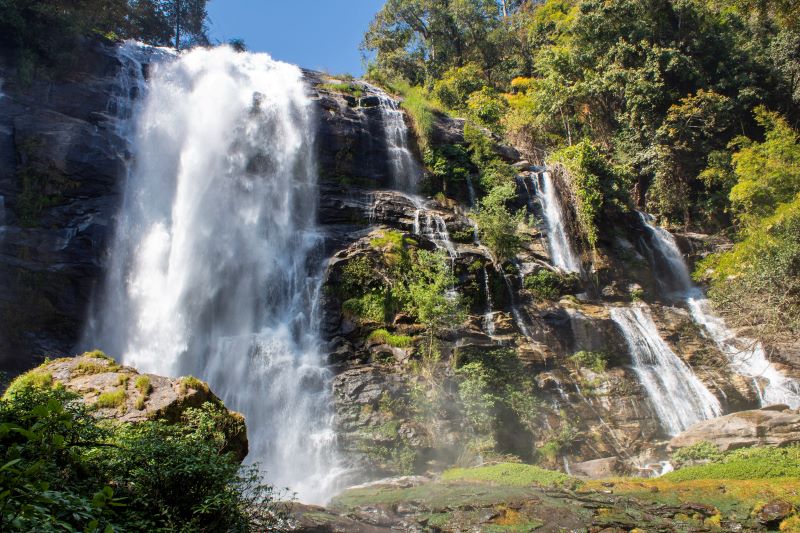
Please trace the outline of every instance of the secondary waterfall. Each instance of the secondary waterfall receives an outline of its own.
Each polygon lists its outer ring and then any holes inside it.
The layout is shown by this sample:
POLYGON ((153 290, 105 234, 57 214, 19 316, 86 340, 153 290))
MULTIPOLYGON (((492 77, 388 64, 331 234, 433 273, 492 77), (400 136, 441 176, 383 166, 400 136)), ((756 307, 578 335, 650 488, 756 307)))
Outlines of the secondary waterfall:
POLYGON ((669 348, 660 335, 646 307, 615 307, 610 309, 610 316, 618 327, 624 338, 633 362, 633 368, 646 392, 663 427, 668 434, 674 435, 699 421, 720 416, 722 411, 719 401, 700 381, 688 366, 669 348))
POLYGON ((564 271, 577 273, 581 272, 581 261, 574 249, 566 227, 564 212, 553 181, 550 172, 545 170, 536 174, 537 180, 535 191, 541 205, 545 223, 549 250, 554 265, 564 271))
POLYGON ((686 264, 672 234, 668 231, 653 224, 647 215, 640 213, 641 218, 650 234, 650 254, 655 266, 663 265, 667 277, 666 281, 661 281, 662 287, 666 292, 683 300, 688 308, 693 319, 728 359, 734 371, 742 375, 752 378, 760 399, 762 406, 774 404, 786 404, 793 408, 800 408, 800 383, 784 375, 770 363, 760 342, 738 336, 727 327, 723 319, 713 312, 711 304, 700 289, 693 284, 686 264))
POLYGON ((86 336, 87 346, 100 346, 143 371, 171 375, 191 374, 208 381, 230 407, 246 414, 250 444, 249 461, 261 463, 270 483, 296 491, 302 501, 323 502, 333 491, 337 470, 329 373, 320 348, 318 306, 324 260, 321 254, 321 237, 315 224, 317 196, 313 112, 299 68, 260 54, 237 53, 226 47, 196 50, 152 64, 145 95, 134 114, 134 132, 131 142, 135 160, 125 191, 105 294, 96 304, 86 336))

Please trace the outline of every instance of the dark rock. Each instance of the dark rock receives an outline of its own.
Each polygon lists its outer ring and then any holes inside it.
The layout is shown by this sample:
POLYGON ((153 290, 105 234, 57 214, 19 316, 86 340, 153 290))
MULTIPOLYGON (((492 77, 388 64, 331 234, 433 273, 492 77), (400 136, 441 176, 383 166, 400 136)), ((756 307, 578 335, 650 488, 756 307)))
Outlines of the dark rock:
POLYGON ((784 500, 773 500, 760 507, 755 513, 757 521, 766 527, 777 527, 781 522, 795 511, 791 503, 784 500))

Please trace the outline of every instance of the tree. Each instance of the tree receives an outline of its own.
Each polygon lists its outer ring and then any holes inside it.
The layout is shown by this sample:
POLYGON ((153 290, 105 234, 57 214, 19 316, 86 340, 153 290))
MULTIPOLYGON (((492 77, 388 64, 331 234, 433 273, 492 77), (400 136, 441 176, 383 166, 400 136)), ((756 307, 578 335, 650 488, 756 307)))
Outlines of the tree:
POLYGON ((482 242, 495 254, 499 260, 511 259, 515 257, 522 243, 517 231, 517 227, 521 221, 522 213, 512 216, 505 204, 517 196, 513 186, 509 184, 496 186, 486 197, 481 200, 480 209, 476 216, 482 242))

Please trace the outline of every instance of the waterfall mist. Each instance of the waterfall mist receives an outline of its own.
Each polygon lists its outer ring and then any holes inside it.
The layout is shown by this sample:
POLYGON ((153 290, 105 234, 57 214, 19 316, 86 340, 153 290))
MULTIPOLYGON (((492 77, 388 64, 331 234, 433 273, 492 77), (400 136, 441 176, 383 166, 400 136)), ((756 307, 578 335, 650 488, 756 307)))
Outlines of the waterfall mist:
POLYGON ((295 490, 302 501, 322 502, 332 494, 338 472, 329 375, 320 347, 318 306, 324 260, 321 254, 321 237, 315 225, 317 196, 313 112, 300 69, 259 54, 237 53, 224 47, 196 50, 151 64, 146 93, 134 113, 131 141, 134 162, 125 191, 105 291, 94 307, 84 344, 101 347, 142 371, 170 375, 192 374, 208 382, 230 407, 246 415, 250 444, 248 461, 261 463, 269 482, 295 490))

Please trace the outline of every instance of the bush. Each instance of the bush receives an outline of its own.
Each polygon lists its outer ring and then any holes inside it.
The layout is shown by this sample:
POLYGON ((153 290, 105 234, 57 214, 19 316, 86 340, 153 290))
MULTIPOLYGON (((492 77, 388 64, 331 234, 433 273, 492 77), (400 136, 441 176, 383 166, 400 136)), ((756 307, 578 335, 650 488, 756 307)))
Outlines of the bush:
POLYGON ((524 281, 524 287, 538 300, 554 300, 560 297, 562 293, 563 287, 561 276, 557 273, 547 269, 540 269, 533 274, 525 276, 524 281))
POLYGON ((381 292, 377 291, 373 291, 361 297, 348 299, 342 305, 343 311, 365 320, 380 323, 384 323, 386 317, 385 308, 385 295, 381 292))
POLYGON ((597 373, 601 373, 606 370, 608 362, 608 356, 605 352, 597 351, 579 351, 570 356, 570 359, 582 367, 588 368, 597 373))
POLYGON ((673 453, 671 457, 673 464, 677 469, 688 463, 701 462, 719 462, 723 459, 724 455, 715 445, 707 441, 703 441, 691 446, 680 449, 673 453))
POLYGON ((480 203, 480 210, 476 216, 481 240, 494 254, 500 261, 514 258, 522 245, 523 239, 518 233, 518 226, 522 223, 524 215, 521 211, 513 215, 505 205, 516 197, 516 192, 512 185, 502 185, 494 188, 480 203))
POLYGON ((475 92, 481 90, 485 83, 482 71, 478 65, 474 63, 470 63, 462 67, 455 67, 448 70, 441 79, 434 84, 433 93, 436 98, 447 108, 455 110, 461 110, 466 107, 469 96, 475 92))
POLYGON ((492 465, 470 468, 453 468, 442 473, 441 480, 445 482, 464 481, 481 481, 495 483, 505 486, 526 486, 535 485, 549 487, 570 485, 575 483, 574 479, 560 472, 545 469, 532 465, 517 463, 502 463, 492 465))
POLYGON ((99 395, 94 405, 97 408, 117 408, 125 404, 127 396, 125 389, 121 388, 111 392, 103 393, 99 395))
POLYGON ((505 100, 492 89, 488 87, 482 87, 481 89, 472 93, 467 100, 467 107, 469 116, 480 124, 494 131, 498 132, 502 130, 500 121, 507 109, 508 105, 505 100))
POLYGON ((73 394, 57 389, 26 387, 0 400, 0 513, 0 530, 13 532, 110 531, 280 531, 285 518, 285 510, 276 504, 273 489, 263 484, 253 468, 242 469, 233 456, 225 452, 224 433, 218 430, 222 416, 209 409, 188 410, 180 424, 168 425, 160 421, 111 425, 99 423, 73 394))

